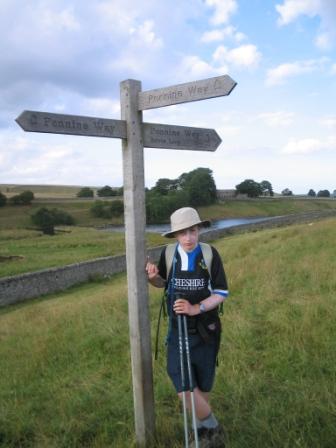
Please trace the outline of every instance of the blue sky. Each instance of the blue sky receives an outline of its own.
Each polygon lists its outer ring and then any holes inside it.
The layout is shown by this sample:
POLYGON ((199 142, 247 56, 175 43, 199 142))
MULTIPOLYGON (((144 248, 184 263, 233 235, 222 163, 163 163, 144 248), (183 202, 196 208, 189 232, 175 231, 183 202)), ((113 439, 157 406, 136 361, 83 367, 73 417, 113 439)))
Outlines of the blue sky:
POLYGON ((215 128, 223 140, 215 153, 154 149, 145 149, 145 183, 150 188, 161 177, 173 178, 198 167, 211 168, 218 188, 233 188, 246 178, 270 181, 277 193, 288 187, 295 193, 307 193, 309 188, 336 190, 335 164, 336 160, 336 0, 142 0, 94 0, 87 2, 76 0, 0 0, 0 183, 91 185, 122 186, 122 165, 121 144, 120 140, 30 133, 23 132, 13 120, 25 109, 120 119, 119 96, 119 83, 127 78, 141 80, 143 90, 148 90, 228 74, 238 83, 231 96, 144 111, 144 121, 191 126, 215 128))

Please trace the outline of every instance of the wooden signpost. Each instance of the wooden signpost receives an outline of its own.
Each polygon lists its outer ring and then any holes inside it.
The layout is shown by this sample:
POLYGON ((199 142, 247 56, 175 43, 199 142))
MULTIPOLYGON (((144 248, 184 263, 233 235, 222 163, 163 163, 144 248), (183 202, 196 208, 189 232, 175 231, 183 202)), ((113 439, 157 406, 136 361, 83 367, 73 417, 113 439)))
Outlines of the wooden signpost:
POLYGON ((148 109, 228 95, 237 84, 228 75, 218 77, 144 92, 141 92, 141 81, 127 80, 120 83, 121 120, 49 113, 50 112, 25 111, 15 120, 25 131, 114 138, 122 138, 126 252, 131 358, 136 439, 139 446, 145 446, 155 432, 155 422, 149 307, 147 279, 145 273, 146 252, 145 231, 145 205, 144 160, 143 147, 189 150, 215 151, 222 141, 215 130, 162 124, 143 123, 142 111, 148 109))

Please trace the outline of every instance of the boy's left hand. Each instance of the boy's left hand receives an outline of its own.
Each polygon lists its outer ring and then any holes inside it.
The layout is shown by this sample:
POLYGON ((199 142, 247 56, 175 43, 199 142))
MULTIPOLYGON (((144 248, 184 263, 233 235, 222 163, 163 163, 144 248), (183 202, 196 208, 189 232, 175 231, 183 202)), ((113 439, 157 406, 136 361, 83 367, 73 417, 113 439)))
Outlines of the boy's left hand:
POLYGON ((190 304, 187 300, 183 299, 178 299, 174 302, 173 309, 176 314, 183 314, 191 316, 198 314, 199 314, 199 306, 190 304))

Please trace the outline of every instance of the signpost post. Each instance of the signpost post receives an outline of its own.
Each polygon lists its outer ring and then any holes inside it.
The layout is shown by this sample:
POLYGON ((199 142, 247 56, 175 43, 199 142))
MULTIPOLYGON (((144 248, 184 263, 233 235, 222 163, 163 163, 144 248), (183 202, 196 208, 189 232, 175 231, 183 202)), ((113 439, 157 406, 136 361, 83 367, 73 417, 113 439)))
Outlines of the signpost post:
POLYGON ((25 131, 114 138, 122 138, 126 253, 128 292, 130 339, 136 439, 139 446, 145 446, 155 432, 155 421, 150 327, 147 279, 145 273, 146 252, 145 235, 145 196, 143 147, 189 150, 215 151, 222 141, 215 130, 162 124, 143 123, 142 114, 143 110, 228 95, 237 84, 228 75, 217 77, 149 91, 141 92, 141 81, 127 80, 120 83, 121 120, 49 113, 50 112, 25 111, 15 120, 25 131))
POLYGON ((144 270, 146 261, 145 216, 144 163, 143 146, 141 133, 142 129, 142 113, 137 111, 137 95, 141 88, 141 82, 132 80, 128 80, 121 83, 121 118, 127 122, 127 138, 122 142, 123 154, 124 192, 126 258, 128 289, 129 321, 134 404, 136 433, 141 445, 154 433, 155 423, 152 366, 151 343, 147 279, 144 270))

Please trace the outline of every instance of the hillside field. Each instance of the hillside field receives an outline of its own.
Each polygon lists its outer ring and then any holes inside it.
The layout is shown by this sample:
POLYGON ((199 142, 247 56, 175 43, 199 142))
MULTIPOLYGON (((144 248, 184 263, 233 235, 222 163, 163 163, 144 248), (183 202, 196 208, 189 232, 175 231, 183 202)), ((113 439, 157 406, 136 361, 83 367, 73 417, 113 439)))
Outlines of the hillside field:
MULTIPOLYGON (((334 448, 336 439, 336 287, 335 272, 336 218, 317 222, 226 237, 214 242, 224 260, 231 294, 224 307, 222 346, 212 402, 215 413, 226 428, 229 436, 228 448, 334 448)), ((0 447, 5 448, 105 448, 109 446, 119 448, 135 448, 134 435, 131 374, 128 330, 126 275, 117 275, 110 280, 76 287, 64 293, 50 296, 0 310, 0 447)), ((157 435, 151 448, 177 448, 183 445, 183 422, 181 410, 165 371, 164 336, 168 325, 165 321, 161 329, 159 360, 154 363, 154 379, 157 435)), ((153 341, 157 320, 161 292, 150 287, 150 307, 153 341)))
MULTIPOLYGON (((8 197, 21 193, 28 190, 33 192, 35 197, 38 199, 63 199, 76 198, 78 193, 82 187, 82 186, 53 185, 32 185, 4 184, 0 184, 0 191, 8 197)), ((95 192, 96 192, 99 187, 89 187, 95 192)))
MULTIPOLYGON (((0 277, 12 275, 84 261, 99 257, 121 254, 125 252, 124 237, 123 233, 103 232, 97 228, 112 224, 118 225, 122 224, 122 218, 116 218, 109 220, 93 217, 89 210, 94 200, 62 199, 49 198, 48 200, 38 199, 29 206, 18 206, 8 205, 0 208, 0 277), (77 225, 69 227, 58 227, 59 232, 54 236, 43 235, 41 231, 33 230, 30 216, 41 206, 60 209, 70 213, 74 218, 77 225)), ((325 210, 336 209, 336 200, 328 199, 262 198, 253 200, 230 200, 207 207, 200 207, 199 211, 202 218, 211 220, 242 217, 269 216, 275 216, 299 213, 315 210, 325 210)), ((147 234, 147 243, 150 247, 164 243, 165 239, 158 234, 147 234)))

